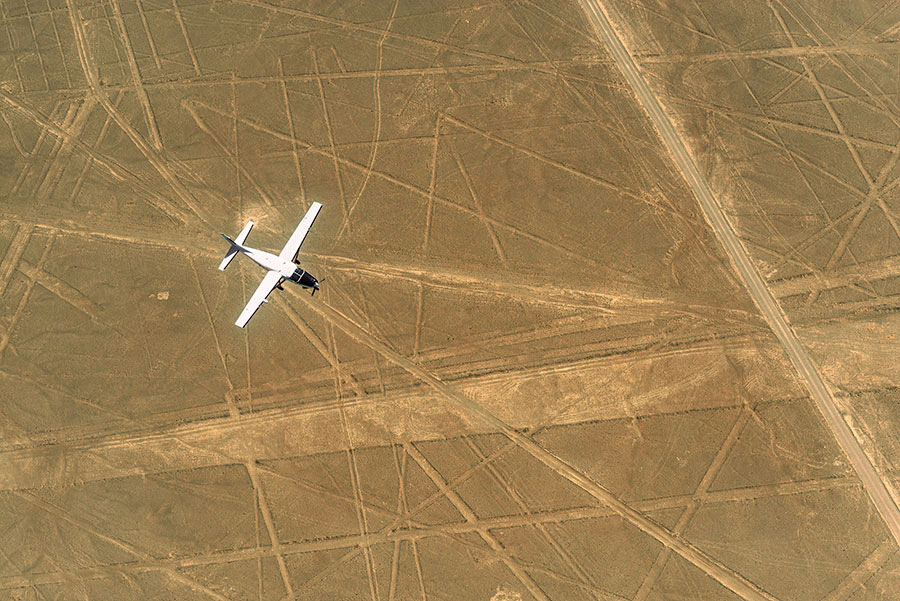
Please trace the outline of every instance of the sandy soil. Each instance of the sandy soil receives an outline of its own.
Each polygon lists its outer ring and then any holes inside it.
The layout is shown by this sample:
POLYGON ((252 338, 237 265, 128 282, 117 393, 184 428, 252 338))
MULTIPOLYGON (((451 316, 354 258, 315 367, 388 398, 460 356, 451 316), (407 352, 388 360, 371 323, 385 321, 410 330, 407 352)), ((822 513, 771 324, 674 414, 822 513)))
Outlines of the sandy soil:
MULTIPOLYGON (((888 600, 900 594, 897 547, 706 222, 695 198, 578 2, 376 2, 340 9, 342 3, 21 1, 0 5, 0 584, 0 598, 73 599, 669 600, 673 599, 888 600), (325 282, 315 298, 286 285, 243 331, 232 324, 263 273, 241 256, 221 274, 222 239, 253 219, 249 245, 278 250, 312 200, 326 205, 300 253, 304 266, 325 282)), ((896 178, 900 116, 896 101, 899 9, 887 3, 854 3, 852 8, 779 1, 723 10, 721 3, 611 2, 603 4, 769 286, 836 395, 849 424, 889 485, 898 477, 896 318, 899 257, 896 178)))

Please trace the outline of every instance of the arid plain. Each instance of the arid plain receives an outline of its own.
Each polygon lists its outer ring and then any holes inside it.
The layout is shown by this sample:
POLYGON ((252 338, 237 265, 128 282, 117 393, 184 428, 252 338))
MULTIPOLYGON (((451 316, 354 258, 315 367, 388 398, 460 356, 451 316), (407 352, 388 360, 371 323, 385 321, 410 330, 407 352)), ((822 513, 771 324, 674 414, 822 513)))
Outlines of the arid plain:
POLYGON ((900 8, 891 2, 815 3, 786 0, 752 3, 623 1, 372 2, 4 0, 0 13, 0 599, 419 600, 721 600, 874 601, 900 598, 898 546, 707 221, 693 193, 588 15, 600 5, 665 109, 761 274, 816 363, 852 430, 890 490, 896 486, 900 461, 897 352, 900 297, 900 8), (215 269, 227 247, 218 232, 234 235, 252 218, 251 246, 277 251, 313 200, 326 205, 301 251, 301 262, 324 283, 315 297, 285 284, 241 331, 232 324, 264 272, 241 256, 223 273, 215 269))

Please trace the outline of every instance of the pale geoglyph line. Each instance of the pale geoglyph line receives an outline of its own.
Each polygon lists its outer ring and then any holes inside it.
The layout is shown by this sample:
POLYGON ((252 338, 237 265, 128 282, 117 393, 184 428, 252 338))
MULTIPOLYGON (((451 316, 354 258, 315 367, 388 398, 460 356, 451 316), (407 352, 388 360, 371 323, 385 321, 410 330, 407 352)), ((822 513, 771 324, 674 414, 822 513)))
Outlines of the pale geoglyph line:
MULTIPOLYGON (((318 77, 316 82, 322 109, 323 118, 328 136, 330 151, 330 156, 333 161, 336 182, 340 198, 343 221, 349 219, 349 213, 348 208, 341 170, 341 162, 337 150, 333 128, 330 117, 321 75, 319 69, 317 54, 315 49, 311 49, 311 55, 315 73, 318 77)), ((297 144, 298 140, 292 131, 291 140, 292 144, 297 144)), ((372 172, 372 168, 367 169, 367 178, 372 172)), ((360 165, 364 170, 364 166, 360 165)))
MULTIPOLYGON (((403 502, 405 491, 406 465, 408 454, 404 453, 402 460, 398 460, 397 445, 392 445, 391 447, 394 464, 398 477, 398 489, 396 510, 396 514, 399 515, 403 513, 403 502)), ((399 564, 401 544, 400 539, 393 542, 393 550, 391 564, 391 570, 389 586, 388 601, 395 601, 396 597, 396 589, 399 576, 399 564)))
MULTIPOLYGON (((36 492, 28 491, 21 491, 13 494, 53 517, 69 523, 74 527, 134 556, 137 560, 128 563, 139 567, 138 572, 147 571, 161 572, 173 581, 186 586, 218 601, 231 601, 230 599, 201 583, 196 579, 183 574, 171 564, 167 565, 157 560, 147 551, 131 544, 125 540, 108 534, 93 524, 87 516, 72 514, 65 509, 40 497, 36 492)), ((34 576, 30 574, 22 576, 21 582, 15 583, 27 587, 33 587, 36 583, 31 580, 34 576)), ((99 571, 98 578, 109 578, 108 568, 91 569, 99 571)), ((64 578, 61 582, 68 584, 72 581, 64 578)), ((51 578, 50 583, 54 582, 51 578)))
POLYGON ((837 268, 828 273, 801 275, 772 282, 771 286, 776 295, 780 298, 800 294, 807 294, 811 291, 820 291, 852 285, 858 282, 880 280, 896 277, 900 272, 900 256, 896 255, 861 263, 837 268))
MULTIPOLYGON (((255 512, 257 517, 262 516, 272 549, 285 589, 289 595, 293 595, 293 586, 282 551, 281 545, 265 493, 258 472, 256 459, 252 451, 244 463, 245 468, 253 490, 255 499, 255 512)), ((225 357, 215 327, 214 321, 194 261, 190 259, 190 265, 194 274, 198 290, 208 321, 229 391, 234 391, 235 387, 229 374, 225 357)), ((226 402, 231 420, 241 420, 241 415, 232 395, 226 395, 226 402)), ((260 545, 257 540, 257 552, 260 545)))
POLYGON ((198 61, 197 56, 190 39, 180 8, 177 3, 177 0, 172 0, 172 7, 173 13, 180 28, 186 47, 186 49, 190 57, 193 68, 197 76, 201 76, 202 74, 198 61))
POLYGON ((869 578, 897 554, 897 546, 892 538, 887 538, 877 547, 827 595, 820 601, 845 601, 860 589, 869 578))
MULTIPOLYGON (((351 217, 362 196, 368 185, 376 159, 378 147, 380 141, 383 122, 382 113, 381 86, 384 42, 394 22, 399 4, 399 0, 395 0, 391 14, 385 27, 384 31, 377 44, 377 55, 375 73, 373 79, 373 96, 375 107, 375 128, 364 178, 346 212, 331 247, 334 248, 341 240, 345 232, 349 232, 351 227, 351 217)), ((343 70, 342 64, 334 47, 332 45, 332 52, 338 61, 339 67, 343 70)), ((321 88, 321 79, 317 83, 321 88)))
MULTIPOLYGON (((148 95, 144 86, 139 66, 122 13, 119 0, 114 0, 110 2, 113 12, 113 16, 119 32, 119 37, 124 50, 133 84, 133 89, 137 96, 144 112, 148 131, 151 138, 151 143, 157 152, 161 151, 163 147, 155 115, 151 106, 148 95)), ((148 38, 152 46, 152 40, 149 36, 148 29, 148 38)), ((144 13, 141 11, 142 19, 144 13)))
POLYGON ((281 88, 285 106, 285 113, 287 121, 288 130, 291 137, 292 157, 297 177, 298 185, 298 190, 300 194, 300 202, 305 208, 307 205, 306 194, 300 162, 300 156, 296 139, 296 132, 293 119, 293 112, 291 108, 290 100, 284 74, 283 59, 279 57, 278 62, 281 88))
POLYGON ((867 493, 896 541, 900 542, 900 510, 894 497, 887 487, 839 411, 832 394, 824 382, 817 368, 790 325, 780 306, 763 280, 718 203, 656 96, 645 81, 634 60, 615 31, 604 9, 597 0, 581 0, 582 6, 598 34, 617 63, 639 102, 658 130, 661 138, 695 194, 707 220, 716 234, 758 308, 787 354, 836 439, 859 477, 867 493))
MULTIPOLYGON (((404 448, 409 456, 413 458, 419 466, 438 489, 442 492, 444 496, 464 518, 467 523, 474 523, 478 521, 476 514, 457 492, 448 488, 447 483, 437 470, 412 443, 404 443, 404 448)), ((534 598, 540 601, 550 601, 546 594, 524 569, 514 561, 510 555, 494 535, 485 529, 478 528, 475 531, 492 550, 497 554, 500 559, 534 598)))
POLYGON ((409 359, 392 350, 351 319, 326 303, 312 302, 304 296, 291 291, 292 296, 303 300, 306 307, 318 314, 358 342, 379 353, 386 359, 418 379, 445 399, 505 436, 513 443, 555 472, 610 508, 614 513, 673 551, 748 601, 774 601, 773 597, 739 574, 728 568, 693 545, 652 520, 622 501, 607 489, 588 476, 544 448, 527 435, 515 429, 478 403, 453 389, 433 374, 409 359))
MULTIPOLYGON (((694 492, 693 497, 687 504, 673 530, 678 535, 684 534, 700 507, 702 499, 709 491, 710 486, 728 457, 750 418, 753 409, 746 405, 741 408, 738 416, 694 492)), ((666 566, 671 553, 668 548, 664 548, 658 555, 650 570, 646 575, 632 601, 646 601, 654 589, 666 566)))
POLYGON ((498 258, 503 265, 508 265, 504 251, 499 239, 490 222, 486 221, 487 214, 481 201, 475 189, 474 183, 461 157, 455 148, 452 143, 449 143, 451 154, 465 183, 474 206, 491 240, 498 258))
POLYGON ((2 295, 19 263, 29 240, 34 226, 28 223, 22 223, 18 227, 8 248, 6 253, 0 261, 0 295, 2 295))
MULTIPOLYGON (((556 525, 576 521, 611 517, 616 513, 608 507, 598 505, 511 514, 479 519, 473 522, 464 520, 437 525, 424 524, 411 518, 445 495, 437 490, 410 510, 405 501, 401 514, 367 502, 367 509, 393 521, 388 527, 363 535, 353 534, 280 543, 281 554, 288 556, 327 550, 345 549, 358 553, 362 545, 370 546, 401 541, 414 545, 419 541, 434 537, 444 537, 502 529, 556 525), (409 528, 397 528, 402 522, 409 528)), ((262 557, 275 557, 276 552, 273 546, 250 546, 227 550, 207 551, 176 558, 150 558, 136 562, 131 559, 118 563, 67 570, 63 569, 36 574, 0 576, 0 590, 35 585, 65 582, 73 577, 88 579, 107 577, 110 569, 135 573, 154 570, 220 565, 262 557)), ((837 489, 853 489, 859 487, 854 479, 839 477, 793 483, 722 491, 697 498, 692 495, 679 495, 634 501, 633 506, 644 513, 670 509, 685 509, 693 503, 739 503, 747 500, 837 489)), ((890 558, 897 548, 890 537, 873 552, 831 593, 822 601, 843 601, 849 591, 890 558)), ((482 459, 474 466, 446 483, 449 490, 456 490, 474 474, 503 457, 515 444, 509 443, 482 459)), ((277 472, 263 466, 257 466, 258 471, 287 480, 316 494, 322 494, 338 502, 353 503, 352 498, 277 472)), ((30 495, 29 491, 15 491, 15 495, 30 495)))
MULTIPOLYGON (((553 535, 545 524, 535 523, 533 527, 540 534, 542 539, 551 547, 556 555, 574 576, 581 586, 595 590, 600 590, 597 582, 572 553, 558 540, 553 535)), ((515 503, 518 514, 522 516, 527 516, 533 513, 526 502, 524 495, 520 494, 513 482, 493 463, 486 463, 485 468, 490 475, 493 482, 497 484, 508 496, 515 503)), ((462 438, 478 461, 483 461, 487 457, 479 447, 469 438, 462 438)), ((600 597, 601 592, 595 596, 600 597)))

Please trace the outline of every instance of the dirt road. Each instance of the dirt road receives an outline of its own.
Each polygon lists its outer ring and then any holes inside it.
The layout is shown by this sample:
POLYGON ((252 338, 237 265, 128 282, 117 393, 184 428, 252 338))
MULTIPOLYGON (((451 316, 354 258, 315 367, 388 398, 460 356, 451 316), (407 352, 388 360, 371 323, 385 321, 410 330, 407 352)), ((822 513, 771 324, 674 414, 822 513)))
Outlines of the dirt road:
POLYGON ((809 355, 790 326, 781 308, 757 270, 724 214, 671 122, 641 74, 633 58, 624 46, 597 0, 581 0, 582 5, 606 47, 632 88, 638 100, 658 130, 663 141, 694 192, 709 223, 724 247, 754 301, 784 349, 815 402, 836 439, 860 478, 868 494, 896 540, 900 545, 900 509, 837 407, 834 398, 809 355))

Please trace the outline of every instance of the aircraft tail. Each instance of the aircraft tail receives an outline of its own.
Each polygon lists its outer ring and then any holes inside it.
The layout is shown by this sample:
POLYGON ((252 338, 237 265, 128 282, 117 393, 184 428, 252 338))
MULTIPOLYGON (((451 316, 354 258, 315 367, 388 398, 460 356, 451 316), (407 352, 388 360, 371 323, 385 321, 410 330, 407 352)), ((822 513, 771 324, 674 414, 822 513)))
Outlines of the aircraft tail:
POLYGON ((218 269, 224 271, 229 264, 238 253, 242 245, 248 237, 250 231, 254 224, 251 220, 250 220, 236 238, 233 241, 229 236, 222 234, 223 237, 230 242, 231 246, 220 264, 218 269))

